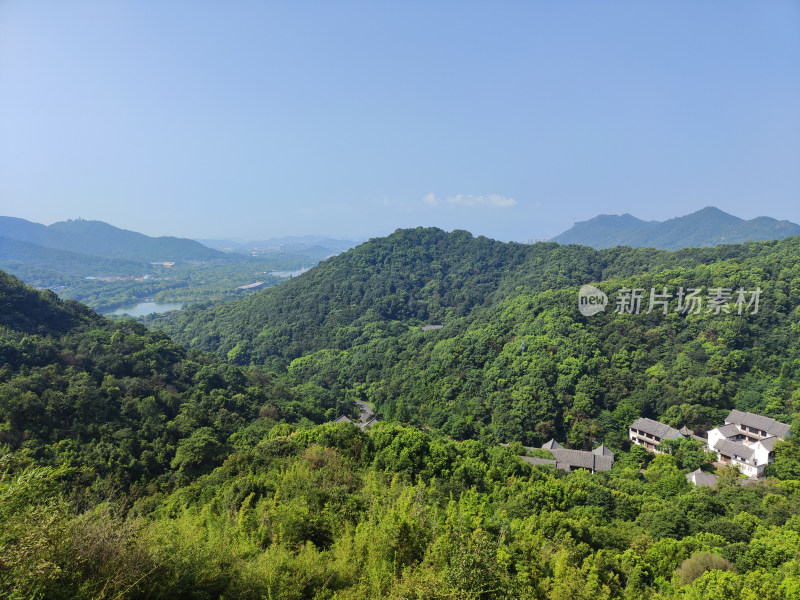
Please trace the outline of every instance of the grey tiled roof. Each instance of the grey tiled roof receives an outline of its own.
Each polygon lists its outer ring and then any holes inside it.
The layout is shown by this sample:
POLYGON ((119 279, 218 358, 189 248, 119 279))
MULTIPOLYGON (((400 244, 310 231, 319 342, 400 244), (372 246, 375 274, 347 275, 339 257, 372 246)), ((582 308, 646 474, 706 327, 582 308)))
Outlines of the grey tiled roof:
POLYGON ((740 443, 733 442, 723 439, 716 441, 714 449, 727 456, 733 456, 735 455, 743 458, 749 460, 753 457, 755 451, 752 448, 740 443))
POLYGON ((555 449, 551 451, 557 463, 557 468, 568 470, 575 468, 584 468, 599 471, 606 471, 611 469, 613 464, 613 456, 596 455, 591 452, 563 449, 555 449))
POLYGON ((731 424, 727 424, 717 428, 720 433, 726 438, 734 437, 741 434, 741 432, 735 425, 731 424))
POLYGON ((551 439, 543 445, 542 446, 541 448, 546 450, 559 449, 563 449, 563 445, 562 447, 558 442, 553 439, 551 439))
POLYGON ((604 445, 600 445, 591 452, 596 455, 597 455, 614 457, 614 453, 604 445))
POLYGON ((717 483, 718 477, 717 475, 702 472, 700 468, 686 475, 687 480, 697 486, 704 486, 715 487, 717 483))
POLYGON ((681 436, 679 431, 663 423, 646 418, 639 418, 631 424, 630 427, 650 434, 663 439, 675 439, 681 436))
POLYGON ((758 442, 766 449, 769 451, 772 451, 776 442, 778 441, 778 437, 773 436, 762 439, 758 442))
POLYGON ((769 434, 780 438, 785 437, 790 433, 790 426, 786 424, 767 417, 737 410, 732 410, 726 418, 725 422, 745 425, 765 431, 769 434))
POLYGON ((338 423, 343 422, 352 423, 351 419, 349 419, 346 415, 342 415, 333 421, 333 423, 338 423))

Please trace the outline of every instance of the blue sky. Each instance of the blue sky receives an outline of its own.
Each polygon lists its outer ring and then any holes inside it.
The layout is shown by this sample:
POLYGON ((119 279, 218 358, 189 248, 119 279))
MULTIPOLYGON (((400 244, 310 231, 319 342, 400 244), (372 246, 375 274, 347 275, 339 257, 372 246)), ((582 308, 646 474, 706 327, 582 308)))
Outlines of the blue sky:
POLYGON ((0 1, 0 213, 45 223, 70 218, 97 219, 152 235, 254 239, 293 234, 319 234, 362 239, 417 225, 459 228, 503 240, 549 237, 600 213, 630 213, 641 218, 662 220, 713 205, 744 218, 764 215, 800 221, 800 3, 736 1, 384 2, 113 1, 0 1))

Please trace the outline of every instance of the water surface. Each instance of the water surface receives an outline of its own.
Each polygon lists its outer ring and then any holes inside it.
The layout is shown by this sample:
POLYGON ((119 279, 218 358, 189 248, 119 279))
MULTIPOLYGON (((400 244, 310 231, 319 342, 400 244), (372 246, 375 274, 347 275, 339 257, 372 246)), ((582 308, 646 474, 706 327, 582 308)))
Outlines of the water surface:
POLYGON ((168 303, 146 302, 142 302, 131 306, 122 307, 104 314, 115 315, 127 315, 136 317, 154 313, 161 313, 173 310, 180 310, 184 306, 180 303, 168 303))

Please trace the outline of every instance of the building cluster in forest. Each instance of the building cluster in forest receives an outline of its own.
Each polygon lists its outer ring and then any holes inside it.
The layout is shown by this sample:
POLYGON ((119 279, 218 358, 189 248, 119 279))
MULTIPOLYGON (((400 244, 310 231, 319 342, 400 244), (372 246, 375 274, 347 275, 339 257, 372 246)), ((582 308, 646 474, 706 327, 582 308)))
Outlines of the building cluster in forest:
MULTIPOLYGON (((767 417, 733 409, 726 418, 724 425, 708 431, 706 439, 696 435, 686 427, 678 430, 660 422, 645 418, 639 418, 629 426, 629 437, 632 443, 644 446, 649 451, 659 453, 658 446, 662 441, 690 437, 704 443, 709 451, 716 453, 718 461, 723 464, 731 464, 750 477, 759 478, 763 477, 766 466, 774 460, 774 446, 776 441, 786 438, 790 432, 790 426, 767 417)), ((701 484, 690 478, 693 483, 701 484)))
MULTIPOLYGON (((790 434, 790 426, 767 417, 750 413, 732 410, 726 418, 723 425, 709 431, 706 438, 696 435, 687 427, 676 429, 666 424, 647 418, 637 418, 629 427, 629 438, 632 443, 645 447, 649 451, 657 454, 663 452, 659 447, 663 441, 685 438, 702 442, 708 451, 715 452, 719 463, 733 465, 750 478, 763 478, 766 466, 774 460, 774 443, 785 438, 790 434)), ((549 466, 569 472, 578 469, 584 469, 592 473, 611 470, 616 455, 603 444, 590 451, 566 449, 552 438, 540 448, 550 453, 552 458, 525 456, 520 457, 529 464, 549 466)), ((356 422, 345 415, 339 416, 333 423, 347 422, 363 430, 379 421, 366 403, 359 402, 360 418, 356 422)), ((687 480, 696 485, 715 486, 717 476, 697 470, 687 475, 687 480)))
POLYGON ((585 451, 566 449, 553 439, 543 445, 540 449, 549 451, 554 459, 546 459, 528 456, 522 456, 523 460, 534 465, 547 465, 567 471, 579 469, 586 469, 592 473, 611 470, 614 462, 614 453, 603 444, 591 451, 585 451))

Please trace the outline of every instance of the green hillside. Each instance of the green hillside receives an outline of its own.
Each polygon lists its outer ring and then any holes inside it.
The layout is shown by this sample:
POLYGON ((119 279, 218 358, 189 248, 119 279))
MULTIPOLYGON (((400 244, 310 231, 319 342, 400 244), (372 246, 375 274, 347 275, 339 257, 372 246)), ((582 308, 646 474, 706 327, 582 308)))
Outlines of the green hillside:
MULTIPOLYGON (((500 446, 488 422, 476 440, 455 441, 439 432, 385 422, 363 431, 349 424, 313 425, 336 411, 330 376, 358 384, 342 397, 370 396, 387 416, 404 421, 433 422, 430 405, 448 409, 464 422, 445 421, 442 428, 458 437, 470 433, 482 396, 472 386, 493 386, 512 402, 509 423, 552 394, 551 418, 557 429, 562 404, 583 429, 607 417, 591 415, 598 388, 631 386, 656 355, 661 362, 645 369, 648 386, 688 385, 712 411, 721 404, 712 385, 691 371, 700 364, 726 387, 731 372, 758 378, 750 402, 766 401, 769 414, 784 414, 795 406, 796 299, 797 240, 730 250, 737 258, 708 265, 653 271, 649 278, 729 277, 731 284, 761 279, 766 294, 755 320, 724 319, 713 329, 700 317, 636 323, 643 315, 577 317, 575 288, 516 295, 478 304, 437 331, 380 337, 345 351, 321 351, 293 362, 282 376, 246 370, 180 346, 132 322, 110 323, 79 304, 34 290, 0 272, 0 596, 16 598, 218 598, 347 599, 403 598, 661 599, 796 598, 800 584, 800 445, 790 441, 778 446, 773 480, 741 487, 736 471, 723 469, 716 489, 691 487, 684 474, 707 460, 690 442, 655 458, 640 447, 618 453, 612 471, 563 473, 521 461, 522 445, 500 446), (405 407, 397 402, 392 387, 407 385, 408 396, 405 407), (370 378, 393 377, 383 397, 370 378), (663 362, 681 346, 674 363, 663 362)), ((644 395, 634 391, 613 418, 648 410, 647 400, 662 397, 650 386, 644 395)), ((575 426, 568 428, 569 442, 580 445, 575 426)), ((543 434, 537 423, 521 421, 520 426, 543 434)), ((664 402, 686 410, 667 393, 664 402)))
POLYGON ((625 427, 638 416, 658 417, 678 427, 686 425, 701 432, 718 424, 731 408, 762 413, 789 422, 798 410, 798 323, 800 238, 675 252, 625 248, 595 251, 585 247, 521 246, 435 230, 408 230, 358 247, 293 280, 241 301, 188 311, 170 323, 176 339, 217 352, 235 362, 287 369, 293 385, 313 385, 318 397, 330 404, 369 400, 385 418, 436 428, 458 439, 482 437, 539 445, 554 435, 581 449, 603 441, 615 449, 625 448, 625 427), (680 288, 702 288, 705 299, 712 288, 760 290, 761 308, 756 314, 692 314, 675 313, 678 298, 672 297, 668 313, 645 313, 651 287, 660 292, 666 286, 674 297, 680 288), (605 291, 612 302, 606 313, 583 317, 577 309, 578 286, 592 281, 605 291), (615 294, 621 288, 640 288, 645 296, 641 314, 614 314, 615 294), (424 323, 443 323, 441 330, 421 331, 424 323))
POLYGON ((566 247, 548 243, 531 245, 505 243, 459 231, 448 233, 435 228, 400 230, 385 238, 377 238, 322 263, 315 268, 279 286, 239 301, 191 309, 175 316, 166 329, 176 340, 193 347, 215 352, 240 364, 285 366, 290 360, 319 349, 343 350, 377 337, 394 338, 419 325, 463 323, 474 311, 525 290, 531 292, 558 288, 647 271, 707 263, 751 252, 748 247, 732 246, 671 253, 645 249, 616 248, 599 252, 587 247, 566 247))
POLYGON ((133 322, 111 323, 77 302, 59 300, 51 291, 38 292, 0 271, 0 449, 19 452, 49 464, 73 463, 94 469, 105 480, 123 489, 179 478, 182 470, 209 469, 222 458, 232 435, 245 424, 258 424, 259 415, 294 421, 308 416, 320 422, 327 407, 281 385, 276 386, 268 374, 247 372, 210 356, 187 350, 133 322), (194 463, 181 466, 178 453, 182 445, 200 443, 201 455, 194 463))

